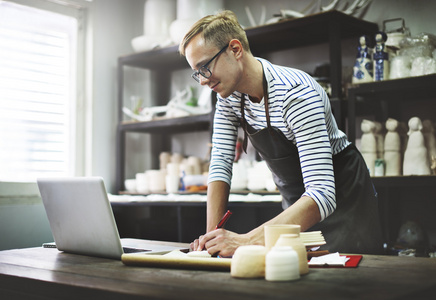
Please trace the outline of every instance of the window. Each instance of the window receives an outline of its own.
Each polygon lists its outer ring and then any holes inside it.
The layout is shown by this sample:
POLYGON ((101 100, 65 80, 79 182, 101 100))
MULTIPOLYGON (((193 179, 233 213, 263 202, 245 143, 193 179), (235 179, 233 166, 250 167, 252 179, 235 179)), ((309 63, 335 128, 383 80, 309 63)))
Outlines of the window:
POLYGON ((76 87, 78 22, 76 18, 61 14, 8 2, 0 1, 0 180, 15 181, 32 181, 39 177, 74 175, 75 170, 76 87))

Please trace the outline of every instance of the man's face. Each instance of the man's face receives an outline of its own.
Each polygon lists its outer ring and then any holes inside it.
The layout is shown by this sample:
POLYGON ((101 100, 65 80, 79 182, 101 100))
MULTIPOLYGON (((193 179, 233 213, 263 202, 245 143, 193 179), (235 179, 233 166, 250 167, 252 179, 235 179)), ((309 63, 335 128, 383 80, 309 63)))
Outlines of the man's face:
POLYGON ((214 91, 218 93, 221 97, 225 98, 231 95, 235 91, 233 82, 232 81, 233 73, 231 70, 231 53, 229 49, 224 49, 220 54, 220 49, 219 49, 213 45, 206 44, 201 36, 198 35, 192 39, 185 49, 186 58, 189 64, 194 71, 198 71, 203 66, 207 63, 207 68, 211 74, 208 79, 200 74, 198 75, 200 84, 209 86, 214 91), (217 56, 211 61, 210 61, 216 54, 217 56))

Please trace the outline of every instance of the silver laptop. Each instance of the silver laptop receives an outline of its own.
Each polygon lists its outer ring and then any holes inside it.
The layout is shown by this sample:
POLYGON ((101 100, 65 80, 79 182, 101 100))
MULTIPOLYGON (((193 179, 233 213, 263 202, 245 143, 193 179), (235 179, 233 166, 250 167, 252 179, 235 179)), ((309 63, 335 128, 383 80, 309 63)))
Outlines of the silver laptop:
POLYGON ((102 178, 98 177, 73 177, 71 178, 38 178, 37 182, 56 246, 61 251, 79 254, 117 259, 121 259, 122 253, 133 252, 164 253, 177 249, 184 251, 189 249, 174 246, 169 243, 143 240, 139 239, 120 239, 119 234, 112 210, 102 178))

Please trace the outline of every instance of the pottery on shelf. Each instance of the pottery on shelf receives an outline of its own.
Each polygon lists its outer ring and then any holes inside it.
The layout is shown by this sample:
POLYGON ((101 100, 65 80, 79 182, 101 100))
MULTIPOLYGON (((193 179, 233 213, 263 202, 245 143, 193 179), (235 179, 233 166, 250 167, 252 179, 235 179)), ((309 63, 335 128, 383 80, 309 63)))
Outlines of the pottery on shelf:
POLYGON ((177 0, 177 19, 172 22, 169 30, 171 39, 174 43, 179 44, 182 40, 184 36, 194 23, 201 18, 207 15, 214 14, 224 7, 224 0, 216 0, 212 1, 208 0, 177 0))
POLYGON ((401 144, 401 140, 400 135, 398 131, 399 126, 399 122, 394 119, 390 118, 386 121, 385 126, 387 130, 384 141, 384 149, 385 171, 385 176, 398 176, 402 174, 402 163, 401 144))
POLYGON ((374 122, 369 120, 363 120, 361 124, 362 135, 361 140, 361 147, 360 151, 363 157, 372 177, 375 173, 375 162, 377 158, 377 140, 375 134, 375 126, 376 126, 374 122))
POLYGON ((406 150, 404 155, 403 170, 404 175, 431 175, 430 165, 427 148, 426 149, 424 136, 422 132, 422 128, 423 128, 421 120, 417 117, 412 117, 409 121, 409 137, 406 150))
POLYGON ((164 47, 171 44, 170 33, 169 33, 171 24, 176 18, 176 0, 146 0, 144 4, 144 12, 143 35, 136 37, 130 41, 135 52, 139 52, 151 50, 158 47, 164 47))

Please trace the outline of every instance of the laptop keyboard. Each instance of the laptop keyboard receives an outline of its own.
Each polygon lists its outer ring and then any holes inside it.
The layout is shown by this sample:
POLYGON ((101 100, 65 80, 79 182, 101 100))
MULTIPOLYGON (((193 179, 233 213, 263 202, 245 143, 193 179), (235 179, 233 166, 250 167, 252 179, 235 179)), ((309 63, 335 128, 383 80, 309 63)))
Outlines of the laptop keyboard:
POLYGON ((140 249, 136 248, 124 247, 123 248, 124 253, 131 253, 146 252, 150 251, 151 250, 140 249))

